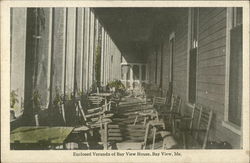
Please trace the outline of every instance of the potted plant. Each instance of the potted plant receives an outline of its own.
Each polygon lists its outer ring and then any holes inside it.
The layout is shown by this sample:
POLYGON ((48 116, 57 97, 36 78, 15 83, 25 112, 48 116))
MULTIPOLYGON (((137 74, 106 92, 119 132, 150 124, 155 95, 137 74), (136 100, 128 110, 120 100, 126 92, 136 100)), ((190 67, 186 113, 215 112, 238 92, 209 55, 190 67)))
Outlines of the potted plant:
POLYGON ((37 126, 39 125, 38 114, 40 112, 41 108, 41 96, 38 90, 34 90, 32 96, 32 102, 33 114, 35 117, 35 122, 37 126))
POLYGON ((17 108, 16 108, 18 103, 19 103, 18 97, 17 90, 12 90, 10 94, 10 109, 11 107, 10 111, 10 115, 11 117, 10 118, 11 120, 16 119, 15 112, 17 108))
POLYGON ((62 121, 64 121, 65 124, 65 117, 63 108, 61 106, 63 103, 63 99, 64 99, 63 95, 60 94, 60 90, 56 88, 56 92, 54 98, 53 97, 52 110, 52 114, 51 112, 52 116, 51 123, 54 125, 62 125, 62 121))
POLYGON ((41 109, 41 96, 38 90, 35 90, 32 95, 32 100, 34 112, 35 114, 39 112, 41 109))
POLYGON ((121 81, 119 80, 114 80, 110 82, 107 84, 107 87, 111 89, 114 93, 114 94, 117 98, 121 99, 121 96, 124 95, 125 91, 125 87, 121 81))

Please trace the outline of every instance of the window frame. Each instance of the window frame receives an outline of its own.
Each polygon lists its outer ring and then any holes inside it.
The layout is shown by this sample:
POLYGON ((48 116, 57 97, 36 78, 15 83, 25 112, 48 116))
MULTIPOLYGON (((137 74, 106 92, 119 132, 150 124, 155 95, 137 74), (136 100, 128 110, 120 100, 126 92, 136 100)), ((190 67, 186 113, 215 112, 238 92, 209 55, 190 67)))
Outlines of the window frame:
MULTIPOLYGON (((234 8, 232 7, 228 8, 227 9, 227 18, 226 23, 227 21, 226 28, 226 64, 225 69, 226 67, 225 73, 226 71, 225 78, 225 101, 224 119, 222 122, 222 126, 230 130, 238 135, 242 135, 242 128, 243 122, 242 125, 240 126, 237 125, 232 122, 229 121, 229 90, 230 70, 230 32, 231 29, 234 28, 233 23, 234 19, 233 21, 234 16, 233 13, 234 8)), ((242 122, 242 115, 243 110, 241 113, 241 122, 242 122)), ((243 12, 243 7, 242 9, 242 14, 243 12)), ((243 100, 243 95, 242 98, 241 100, 243 100)), ((243 20, 243 15, 242 18, 243 20)), ((243 94, 243 91, 242 92, 243 94)))
POLYGON ((187 46, 187 87, 186 100, 189 106, 193 106, 194 104, 197 100, 197 94, 195 96, 195 102, 193 103, 189 101, 189 93, 190 93, 189 89, 190 79, 189 81, 190 73, 190 52, 191 50, 196 48, 197 49, 196 64, 196 88, 195 92, 197 93, 197 78, 198 71, 197 67, 198 63, 198 57, 199 51, 198 47, 199 47, 199 14, 199 8, 197 7, 193 8, 189 8, 188 13, 188 26, 187 30, 188 35, 187 46), (193 43, 193 24, 191 23, 195 22, 191 19, 193 19, 193 15, 192 14, 194 11, 194 9, 197 9, 197 26, 196 30, 197 34, 196 46, 194 47, 192 47, 193 43))

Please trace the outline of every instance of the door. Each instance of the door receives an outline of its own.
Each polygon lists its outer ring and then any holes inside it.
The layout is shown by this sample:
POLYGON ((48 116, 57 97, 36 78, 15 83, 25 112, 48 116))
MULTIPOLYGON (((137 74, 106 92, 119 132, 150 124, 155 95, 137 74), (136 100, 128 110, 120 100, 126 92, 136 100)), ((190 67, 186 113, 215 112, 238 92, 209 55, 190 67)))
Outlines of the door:
POLYGON ((170 74, 169 87, 168 92, 169 90, 169 95, 172 95, 173 91, 173 77, 174 79, 173 70, 173 63, 174 49, 174 33, 172 33, 170 37, 170 74))

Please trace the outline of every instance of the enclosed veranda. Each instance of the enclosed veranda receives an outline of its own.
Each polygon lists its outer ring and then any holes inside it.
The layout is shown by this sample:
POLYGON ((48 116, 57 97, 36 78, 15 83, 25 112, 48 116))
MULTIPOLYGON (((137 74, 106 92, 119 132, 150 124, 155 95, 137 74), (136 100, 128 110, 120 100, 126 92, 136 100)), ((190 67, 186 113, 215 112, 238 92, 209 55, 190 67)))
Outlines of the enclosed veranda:
POLYGON ((242 149, 242 8, 166 8, 80 8, 11 8, 11 53, 10 131, 10 145, 12 150, 45 150, 52 149, 57 150, 70 149, 79 150, 98 149, 111 150, 116 149, 120 150, 199 149, 242 149))

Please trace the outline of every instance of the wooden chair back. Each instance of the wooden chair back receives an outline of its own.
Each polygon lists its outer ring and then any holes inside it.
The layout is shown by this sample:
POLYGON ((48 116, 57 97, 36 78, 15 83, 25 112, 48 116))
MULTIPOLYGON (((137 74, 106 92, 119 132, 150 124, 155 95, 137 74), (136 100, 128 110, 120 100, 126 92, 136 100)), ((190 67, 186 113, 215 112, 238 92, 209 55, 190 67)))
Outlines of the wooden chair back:
POLYGON ((207 142, 208 138, 208 136, 211 124, 213 112, 212 110, 206 108, 202 108, 202 109, 199 120, 198 127, 198 131, 196 136, 196 140, 201 143, 202 147, 202 149, 205 149, 206 147, 207 142))
POLYGON ((97 107, 102 105, 102 104, 104 100, 104 98, 100 96, 92 95, 88 96, 88 99, 90 103, 90 107, 92 107, 95 106, 93 107, 97 106, 97 107))
POLYGON ((165 97, 157 97, 155 96, 153 100, 153 105, 162 105, 166 104, 166 102, 167 98, 165 97))
POLYGON ((202 107, 198 105, 195 105, 195 103, 192 107, 191 121, 190 122, 189 128, 190 130, 193 129, 198 129, 198 123, 199 125, 202 109, 202 107))
POLYGON ((190 122, 189 131, 191 131, 191 134, 195 141, 201 144, 202 149, 205 149, 207 143, 209 131, 210 129, 212 118, 213 113, 212 110, 208 109, 205 108, 200 105, 197 105, 197 104, 193 106, 192 117, 190 122))
POLYGON ((162 106, 166 104, 167 100, 167 98, 165 97, 156 97, 156 95, 153 99, 153 104, 152 104, 154 108, 158 109, 157 110, 161 109, 162 106))
POLYGON ((145 125, 127 125, 109 124, 105 124, 104 131, 105 132, 104 141, 104 142, 109 145, 106 146, 111 146, 116 145, 117 149, 120 150, 136 150, 145 149, 149 133, 149 125, 143 126, 145 125))
POLYGON ((78 101, 77 103, 77 107, 81 116, 82 116, 84 121, 87 122, 91 121, 89 119, 90 117, 93 121, 95 118, 93 117, 97 117, 96 119, 97 121, 102 114, 103 114, 104 108, 103 108, 104 106, 92 108, 91 109, 83 108, 81 102, 82 101, 78 101))
POLYGON ((87 121, 87 118, 81 103, 81 101, 77 101, 77 106, 81 116, 82 116, 85 122, 87 121))
POLYGON ((181 98, 178 96, 176 96, 172 95, 171 102, 171 104, 169 112, 165 115, 168 115, 164 117, 168 119, 166 120, 170 123, 168 124, 171 124, 172 132, 174 135, 176 131, 175 117, 180 115, 181 104, 182 102, 181 98))
POLYGON ((172 95, 172 97, 170 111, 176 113, 180 113, 181 106, 182 100, 179 96, 172 95))

